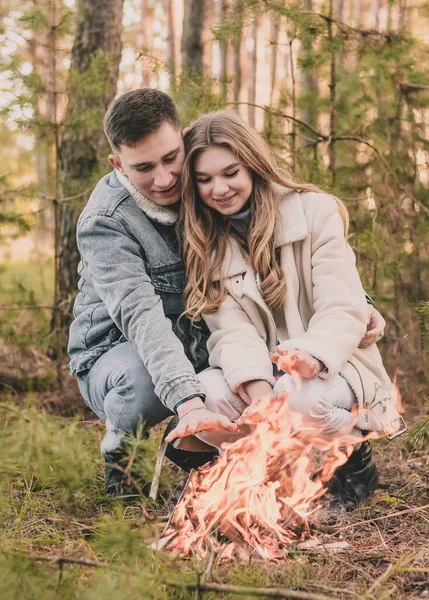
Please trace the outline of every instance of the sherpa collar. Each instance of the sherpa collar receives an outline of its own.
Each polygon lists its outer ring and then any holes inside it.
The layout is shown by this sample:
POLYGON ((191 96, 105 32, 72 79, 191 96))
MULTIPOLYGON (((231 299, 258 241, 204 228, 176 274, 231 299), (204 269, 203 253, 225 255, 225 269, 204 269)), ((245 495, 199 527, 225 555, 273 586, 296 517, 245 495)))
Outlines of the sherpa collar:
POLYGON ((172 225, 177 222, 179 215, 177 211, 167 206, 160 205, 152 201, 143 195, 135 186, 128 177, 116 170, 117 177, 120 182, 128 191, 133 199, 143 212, 152 220, 165 225, 172 225))

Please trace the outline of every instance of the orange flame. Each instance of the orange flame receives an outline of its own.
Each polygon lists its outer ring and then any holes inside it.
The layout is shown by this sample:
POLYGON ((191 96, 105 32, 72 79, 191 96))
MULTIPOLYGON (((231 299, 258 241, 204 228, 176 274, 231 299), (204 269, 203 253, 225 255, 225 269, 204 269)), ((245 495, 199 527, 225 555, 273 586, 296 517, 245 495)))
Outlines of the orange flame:
POLYGON ((318 507, 318 501, 326 491, 326 485, 336 469, 347 460, 347 455, 341 447, 345 442, 345 437, 341 440, 324 439, 314 428, 304 426, 300 415, 289 411, 286 395, 263 398, 251 412, 243 415, 240 422, 251 426, 251 433, 235 442, 223 444, 221 455, 213 465, 206 465, 191 475, 186 492, 176 507, 167 535, 175 532, 168 547, 176 555, 205 557, 213 546, 223 558, 254 553, 267 560, 277 560, 285 557, 289 545, 304 538, 309 532, 307 517, 318 507), (230 544, 220 544, 219 534, 229 539, 230 544))

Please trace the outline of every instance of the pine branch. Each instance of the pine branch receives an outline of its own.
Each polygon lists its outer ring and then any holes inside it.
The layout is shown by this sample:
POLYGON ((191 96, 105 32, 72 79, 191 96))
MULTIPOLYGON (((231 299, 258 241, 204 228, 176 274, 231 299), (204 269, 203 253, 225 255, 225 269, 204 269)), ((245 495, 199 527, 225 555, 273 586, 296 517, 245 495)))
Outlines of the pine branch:
POLYGON ((329 136, 323 134, 317 130, 307 123, 291 115, 278 111, 272 110, 269 106, 265 105, 255 104, 247 102, 238 101, 236 102, 230 102, 229 105, 235 105, 233 106, 244 105, 251 105, 257 108, 259 108, 276 116, 279 116, 296 123, 304 127, 318 137, 322 141, 329 141, 329 136))
POLYGON ((328 23, 335 24, 339 30, 343 35, 347 36, 349 32, 357 33, 363 37, 376 37, 384 39, 387 41, 394 39, 403 39, 405 36, 392 32, 383 32, 373 29, 370 30, 361 28, 357 28, 335 18, 331 15, 327 15, 316 11, 288 9, 272 0, 263 0, 268 9, 271 9, 285 15, 304 15, 313 16, 323 20, 328 23))
POLYGON ((407 449, 411 452, 418 450, 424 450, 429 447, 429 417, 427 417, 412 427, 407 433, 405 443, 407 449))
MULTIPOLYGON (((335 141, 354 141, 358 143, 361 143, 372 149, 384 166, 394 180, 396 186, 410 199, 415 203, 427 214, 429 214, 429 208, 407 191, 400 182, 395 172, 390 167, 389 163, 372 143, 364 139, 357 136, 348 135, 344 136, 336 136, 333 138, 320 132, 307 123, 299 119, 280 111, 275 111, 265 105, 254 104, 254 106, 272 114, 297 123, 313 133, 318 138, 313 141, 313 145, 325 142, 330 143, 331 139, 335 141)), ((244 102, 232 102, 233 105, 247 105, 250 103, 244 102)))

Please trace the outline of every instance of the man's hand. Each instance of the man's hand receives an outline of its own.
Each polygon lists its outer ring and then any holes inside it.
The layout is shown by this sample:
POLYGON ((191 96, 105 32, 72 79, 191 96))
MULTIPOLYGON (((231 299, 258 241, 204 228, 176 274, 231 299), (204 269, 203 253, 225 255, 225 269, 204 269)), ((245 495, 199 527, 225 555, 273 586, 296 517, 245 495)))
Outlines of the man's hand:
POLYGON ((172 430, 166 438, 167 443, 172 441, 177 438, 181 438, 189 436, 202 431, 218 431, 224 429, 228 431, 236 431, 237 425, 229 420, 226 416, 215 414, 205 408, 201 399, 193 399, 180 405, 177 410, 179 417, 179 422, 175 429, 172 430))
POLYGON ((367 330, 358 347, 361 348, 366 348, 374 343, 378 342, 384 334, 384 330, 386 325, 386 322, 380 313, 370 304, 368 304, 367 326, 367 330))
POLYGON ((277 346, 275 349, 276 354, 270 354, 271 360, 277 365, 278 369, 290 375, 298 375, 302 378, 307 379, 311 379, 317 376, 324 368, 324 364, 320 361, 311 356, 302 350, 294 349, 288 349, 277 346))

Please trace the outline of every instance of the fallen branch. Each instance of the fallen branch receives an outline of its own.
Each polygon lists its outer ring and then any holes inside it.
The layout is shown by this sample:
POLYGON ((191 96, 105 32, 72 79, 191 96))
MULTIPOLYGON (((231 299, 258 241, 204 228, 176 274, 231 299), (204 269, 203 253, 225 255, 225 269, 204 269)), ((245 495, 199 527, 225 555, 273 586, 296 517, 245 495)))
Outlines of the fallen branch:
POLYGON ((289 600, 330 600, 329 596, 315 593, 267 587, 259 587, 243 586, 211 583, 189 584, 182 584, 175 582, 167 581, 166 584, 171 587, 178 588, 186 590, 195 591, 226 593, 230 593, 238 595, 257 596, 261 596, 269 598, 283 598, 289 600))
POLYGON ((332 588, 323 584, 306 583, 305 586, 306 587, 310 588, 321 589, 331 593, 337 594, 341 593, 341 594, 353 596, 357 598, 360 597, 360 594, 351 590, 349 590, 342 588, 332 588))

